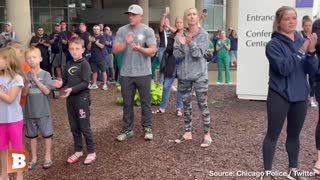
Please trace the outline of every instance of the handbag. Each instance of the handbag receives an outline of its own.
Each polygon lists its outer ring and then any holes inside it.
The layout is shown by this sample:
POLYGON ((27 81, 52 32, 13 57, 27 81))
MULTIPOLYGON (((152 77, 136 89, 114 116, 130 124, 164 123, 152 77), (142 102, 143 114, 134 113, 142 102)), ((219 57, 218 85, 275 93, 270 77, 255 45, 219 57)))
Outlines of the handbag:
POLYGON ((207 51, 205 52, 204 57, 207 61, 208 62, 212 61, 213 60, 213 56, 212 52, 208 51, 210 50, 205 50, 207 51))

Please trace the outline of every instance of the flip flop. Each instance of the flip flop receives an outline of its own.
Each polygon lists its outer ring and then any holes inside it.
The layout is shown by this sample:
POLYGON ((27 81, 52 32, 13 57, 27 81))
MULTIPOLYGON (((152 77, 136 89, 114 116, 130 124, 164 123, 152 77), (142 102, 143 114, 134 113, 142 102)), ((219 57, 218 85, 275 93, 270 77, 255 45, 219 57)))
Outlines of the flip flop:
POLYGON ((209 147, 212 141, 213 140, 204 139, 203 140, 200 146, 204 148, 209 147))
POLYGON ((89 165, 95 162, 97 158, 95 153, 93 154, 88 154, 83 164, 85 165, 89 165))
POLYGON ((81 155, 77 155, 76 153, 72 155, 68 158, 67 162, 70 164, 73 164, 79 161, 81 157, 82 156, 83 156, 82 152, 81 155))
POLYGON ((157 109, 156 111, 152 111, 152 114, 161 114, 166 112, 163 110, 157 109))
POLYGON ((35 169, 37 162, 33 162, 31 160, 28 164, 28 170, 32 170, 35 169))
POLYGON ((174 140, 175 143, 181 143, 185 141, 186 139, 182 136, 184 135, 180 135, 178 139, 174 140))
POLYGON ((179 109, 176 110, 176 114, 179 118, 180 117, 183 115, 181 110, 179 109))
POLYGON ((314 166, 312 169, 315 175, 316 176, 320 176, 320 169, 314 166))
POLYGON ((50 160, 45 160, 43 164, 43 168, 45 169, 49 169, 52 165, 54 163, 50 160))

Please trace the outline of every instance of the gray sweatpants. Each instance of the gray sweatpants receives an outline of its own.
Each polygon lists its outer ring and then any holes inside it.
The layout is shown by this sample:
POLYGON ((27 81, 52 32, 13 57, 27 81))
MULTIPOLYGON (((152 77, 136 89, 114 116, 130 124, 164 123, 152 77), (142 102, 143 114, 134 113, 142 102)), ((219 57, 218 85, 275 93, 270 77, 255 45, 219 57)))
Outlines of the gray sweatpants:
POLYGON ((138 91, 140 96, 142 113, 141 118, 141 123, 143 128, 152 128, 152 124, 151 115, 152 117, 151 102, 150 92, 151 84, 151 75, 147 75, 149 76, 132 77, 128 77, 122 76, 121 79, 121 90, 122 96, 124 100, 123 113, 123 131, 129 131, 133 129, 134 111, 134 98, 136 91, 137 89, 138 91))
POLYGON ((196 94, 197 99, 199 108, 201 112, 202 116, 204 133, 208 133, 210 129, 210 116, 207 103, 208 82, 207 78, 202 77, 197 80, 193 81, 185 80, 178 79, 178 89, 182 96, 184 108, 184 115, 185 131, 187 132, 191 132, 192 130, 192 112, 191 95, 192 87, 194 87, 196 94))

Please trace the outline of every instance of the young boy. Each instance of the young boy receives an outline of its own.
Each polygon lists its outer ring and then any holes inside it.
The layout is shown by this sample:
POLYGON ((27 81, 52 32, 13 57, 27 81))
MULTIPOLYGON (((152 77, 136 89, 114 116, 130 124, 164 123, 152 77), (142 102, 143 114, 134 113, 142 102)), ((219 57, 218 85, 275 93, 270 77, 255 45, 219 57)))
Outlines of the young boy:
POLYGON ((79 37, 75 37, 69 41, 69 52, 71 53, 74 62, 68 62, 62 80, 54 80, 52 83, 53 86, 58 88, 66 86, 65 94, 60 97, 67 97, 67 107, 69 122, 74 141, 75 153, 68 158, 67 162, 71 164, 78 162, 83 155, 82 148, 83 148, 82 141, 82 135, 84 136, 87 147, 88 154, 84 162, 85 165, 89 165, 96 161, 95 145, 93 139, 93 137, 90 125, 90 95, 88 87, 90 81, 91 75, 91 71, 90 66, 88 62, 82 55, 85 50, 84 45, 84 40, 79 37))
POLYGON ((48 96, 50 93, 51 81, 51 75, 47 71, 40 69, 40 63, 42 60, 40 49, 33 47, 27 49, 25 53, 26 60, 30 67, 31 68, 29 73, 27 73, 26 77, 29 82, 29 89, 27 95, 27 99, 25 107, 26 129, 25 136, 30 139, 31 151, 31 160, 28 165, 29 169, 30 170, 34 169, 37 162, 37 139, 39 131, 45 140, 45 159, 42 167, 46 169, 52 167, 51 153, 53 130, 52 120, 51 117, 50 106, 48 96))

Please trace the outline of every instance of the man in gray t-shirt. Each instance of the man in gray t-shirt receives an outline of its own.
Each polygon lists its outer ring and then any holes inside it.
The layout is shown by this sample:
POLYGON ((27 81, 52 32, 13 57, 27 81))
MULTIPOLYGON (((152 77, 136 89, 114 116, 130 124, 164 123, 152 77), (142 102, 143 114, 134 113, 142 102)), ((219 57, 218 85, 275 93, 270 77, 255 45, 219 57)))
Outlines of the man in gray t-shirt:
POLYGON ((121 133, 115 139, 119 141, 124 141, 133 136, 133 103, 136 90, 137 88, 141 97, 142 115, 142 125, 144 129, 145 136, 144 137, 145 140, 153 140, 151 117, 152 114, 151 107, 150 88, 151 84, 151 62, 150 58, 156 54, 156 40, 154 32, 151 28, 141 23, 143 16, 143 10, 139 5, 134 4, 129 7, 127 12, 125 12, 128 16, 129 24, 126 25, 119 28, 112 49, 114 54, 123 53, 123 62, 120 74, 122 78, 121 87, 122 85, 121 92, 124 100, 123 117, 123 127, 121 133))

